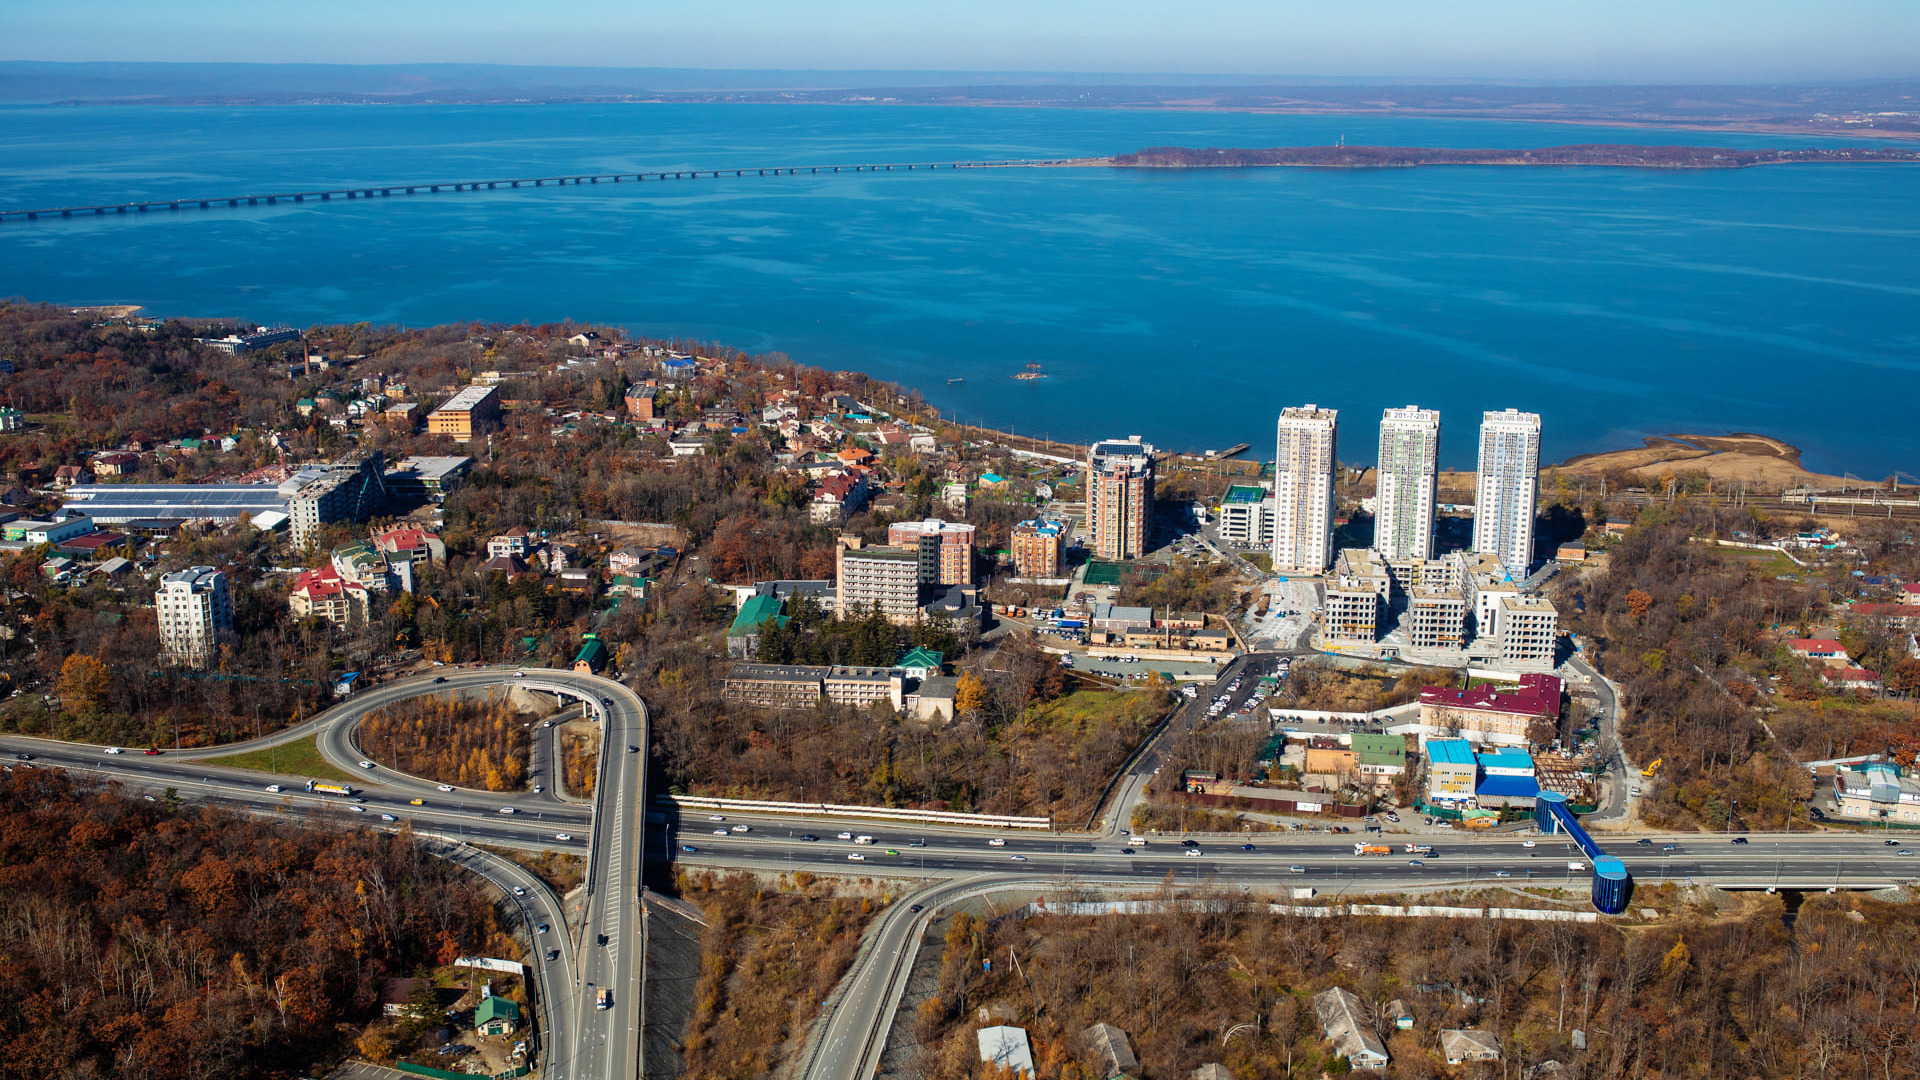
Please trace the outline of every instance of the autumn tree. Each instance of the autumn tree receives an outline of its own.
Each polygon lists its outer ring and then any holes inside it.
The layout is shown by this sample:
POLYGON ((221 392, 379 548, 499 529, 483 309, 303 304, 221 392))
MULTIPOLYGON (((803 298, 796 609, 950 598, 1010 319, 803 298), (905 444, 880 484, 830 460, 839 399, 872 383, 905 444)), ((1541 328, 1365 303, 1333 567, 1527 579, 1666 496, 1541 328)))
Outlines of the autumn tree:
POLYGON ((112 678, 106 666, 94 656, 76 653, 67 657, 62 664, 57 685, 58 693, 67 707, 75 711, 84 712, 98 709, 106 697, 112 678))

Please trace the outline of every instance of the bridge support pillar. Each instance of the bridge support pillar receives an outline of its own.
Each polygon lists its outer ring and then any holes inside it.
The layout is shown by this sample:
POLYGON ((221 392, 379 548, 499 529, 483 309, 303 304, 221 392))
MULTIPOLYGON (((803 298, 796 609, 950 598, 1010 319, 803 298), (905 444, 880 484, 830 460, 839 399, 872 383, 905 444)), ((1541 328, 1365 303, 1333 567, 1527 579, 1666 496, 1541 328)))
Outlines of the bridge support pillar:
POLYGON ((115 207, 116 213, 123 214, 127 212, 127 207, 123 205, 121 206, 115 207))

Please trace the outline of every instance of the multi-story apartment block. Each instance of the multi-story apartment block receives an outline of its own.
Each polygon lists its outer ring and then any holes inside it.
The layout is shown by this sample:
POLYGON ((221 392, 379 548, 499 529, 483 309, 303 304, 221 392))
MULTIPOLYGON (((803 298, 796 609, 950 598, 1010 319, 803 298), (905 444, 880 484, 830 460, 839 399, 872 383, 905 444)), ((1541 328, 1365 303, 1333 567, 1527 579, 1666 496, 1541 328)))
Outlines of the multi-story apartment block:
POLYGON ((974 583, 973 560, 976 527, 970 524, 948 522, 938 519, 895 523, 889 526, 888 545, 896 547, 910 547, 918 550, 920 563, 920 585, 965 585, 974 583))
POLYGON ((1473 622, 1473 637, 1492 639, 1500 633, 1500 615, 1502 601, 1521 595, 1511 573, 1498 557, 1490 554, 1459 552, 1449 556, 1457 568, 1456 573, 1473 622))
POLYGON ((428 415, 428 433, 446 435, 457 441, 464 441, 493 430, 500 425, 500 401, 498 388, 494 386, 469 386, 463 388, 428 415))
POLYGON ((835 704, 862 707, 884 700, 898 712, 904 705, 905 672, 898 668, 859 668, 855 667, 735 663, 722 685, 722 697, 733 703, 773 709, 812 709, 823 697, 835 704))
POLYGON ((1040 519, 1019 522, 1010 533, 1010 546, 1018 576, 1032 578, 1055 578, 1061 576, 1066 529, 1062 523, 1040 519))
POLYGON ((920 613, 920 553, 918 548, 865 547, 858 537, 842 537, 836 553, 836 602, 838 611, 849 617, 876 608, 891 621, 898 623, 916 622, 920 613))
POLYGON ((1466 601, 1458 589, 1417 587, 1408 594, 1408 608, 1405 622, 1409 648, 1425 650, 1460 650, 1466 645, 1466 601))
POLYGON ((1373 549, 1389 561, 1424 560, 1432 557, 1440 418, 1438 412, 1409 406, 1384 410, 1380 431, 1373 549))
POLYGON ((1337 448, 1337 411, 1310 405, 1284 408, 1278 420, 1274 494, 1272 569, 1279 574, 1322 574, 1333 560, 1334 479, 1337 448))
POLYGON ((1343 549, 1335 563, 1334 572, 1327 584, 1322 636, 1328 644, 1343 643, 1371 644, 1378 639, 1380 614, 1386 605, 1390 590, 1390 578, 1384 564, 1369 549, 1343 549))
POLYGON ((383 452, 374 450, 356 452, 329 464, 304 467, 279 486, 278 491, 287 497, 290 534, 295 546, 304 546, 324 523, 364 520, 380 511, 387 501, 383 452))
POLYGON ((1268 547, 1272 542, 1275 514, 1274 500, 1270 492, 1260 486, 1232 485, 1222 499, 1218 513, 1217 535, 1225 542, 1251 547, 1268 547))
POLYGON ((1532 559, 1537 501, 1541 422, 1540 415, 1509 409, 1502 412, 1485 412, 1480 432, 1473 550, 1497 557, 1516 581, 1525 579, 1532 559))
POLYGON ((1507 667, 1550 667, 1553 662, 1557 637, 1557 608, 1543 596, 1514 596, 1501 599, 1498 625, 1499 661, 1507 667))
POLYGON ((1151 522, 1154 479, 1153 446, 1143 443, 1138 435, 1124 440, 1107 440, 1091 446, 1087 466, 1087 523, 1093 558, 1111 561, 1133 560, 1145 553, 1151 522))
POLYGON ((332 564, 317 569, 301 571, 289 596, 289 609, 295 618, 320 618, 336 626, 349 627, 357 621, 363 623, 369 615, 370 592, 361 582, 342 575, 332 564))
POLYGON ((212 660, 221 645, 233 636, 233 607, 226 575, 210 566, 197 566, 163 575, 155 599, 161 644, 167 658, 173 662, 202 667, 212 660))

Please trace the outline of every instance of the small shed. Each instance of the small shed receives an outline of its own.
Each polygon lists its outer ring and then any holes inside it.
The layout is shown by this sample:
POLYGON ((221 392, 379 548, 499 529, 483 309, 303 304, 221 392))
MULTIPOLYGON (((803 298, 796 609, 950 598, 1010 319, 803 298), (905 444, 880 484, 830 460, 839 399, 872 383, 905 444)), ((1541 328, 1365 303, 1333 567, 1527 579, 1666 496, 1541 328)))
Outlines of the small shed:
POLYGON ((1410 1030, 1414 1025, 1414 1015, 1404 999, 1393 999, 1386 1007, 1386 1015, 1391 1021, 1394 1027, 1399 1030, 1410 1030))
POLYGON ((1138 1068, 1139 1063, 1124 1032, 1112 1024, 1100 1022, 1092 1025, 1081 1033, 1081 1040, 1088 1050, 1098 1057, 1104 1068, 1103 1076, 1109 1078, 1116 1077, 1138 1068))
POLYGON ((1035 1074, 1030 1044, 1026 1030, 1018 1027, 1002 1025, 982 1028, 976 1032, 981 1061, 992 1066, 1011 1070, 1022 1080, 1032 1080, 1035 1074))

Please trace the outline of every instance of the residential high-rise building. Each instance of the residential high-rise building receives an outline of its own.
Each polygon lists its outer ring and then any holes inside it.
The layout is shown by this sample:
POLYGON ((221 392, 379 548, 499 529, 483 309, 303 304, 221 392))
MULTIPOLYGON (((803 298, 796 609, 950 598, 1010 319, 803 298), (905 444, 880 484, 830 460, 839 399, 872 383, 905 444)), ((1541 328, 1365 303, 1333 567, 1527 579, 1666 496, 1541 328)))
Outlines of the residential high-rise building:
POLYGON ((1438 412, 1410 406, 1385 409, 1380 427, 1373 550, 1389 561, 1422 560, 1432 558, 1440 418, 1438 412))
POLYGON ((920 563, 920 585, 968 585, 974 582, 973 558, 976 527, 970 524, 948 522, 938 519, 895 523, 889 526, 888 545, 898 547, 911 547, 918 550, 920 563))
POLYGON ((1272 555, 1273 571, 1280 574, 1322 574, 1333 561, 1334 476, 1337 448, 1337 411, 1310 405, 1284 408, 1278 420, 1275 474, 1272 555))
POLYGON ((233 607, 226 575, 210 566, 198 566, 162 575, 155 599, 160 640, 168 660, 201 667, 213 659, 221 644, 231 639, 233 632, 233 607))
POLYGON ((1531 564, 1537 503, 1541 416, 1509 409, 1501 412, 1485 412, 1481 426, 1473 546, 1476 552, 1496 556, 1515 581, 1524 580, 1531 564))
POLYGON ((1138 435, 1124 440, 1109 440, 1093 444, 1088 457, 1087 504, 1092 557, 1110 561, 1134 560, 1144 554, 1151 522, 1154 478, 1153 446, 1143 443, 1138 435))
POLYGON ((859 617, 875 607, 892 622, 907 624, 917 621, 920 614, 921 559, 918 547, 865 547, 856 535, 842 538, 836 557, 836 608, 843 617, 859 617))

